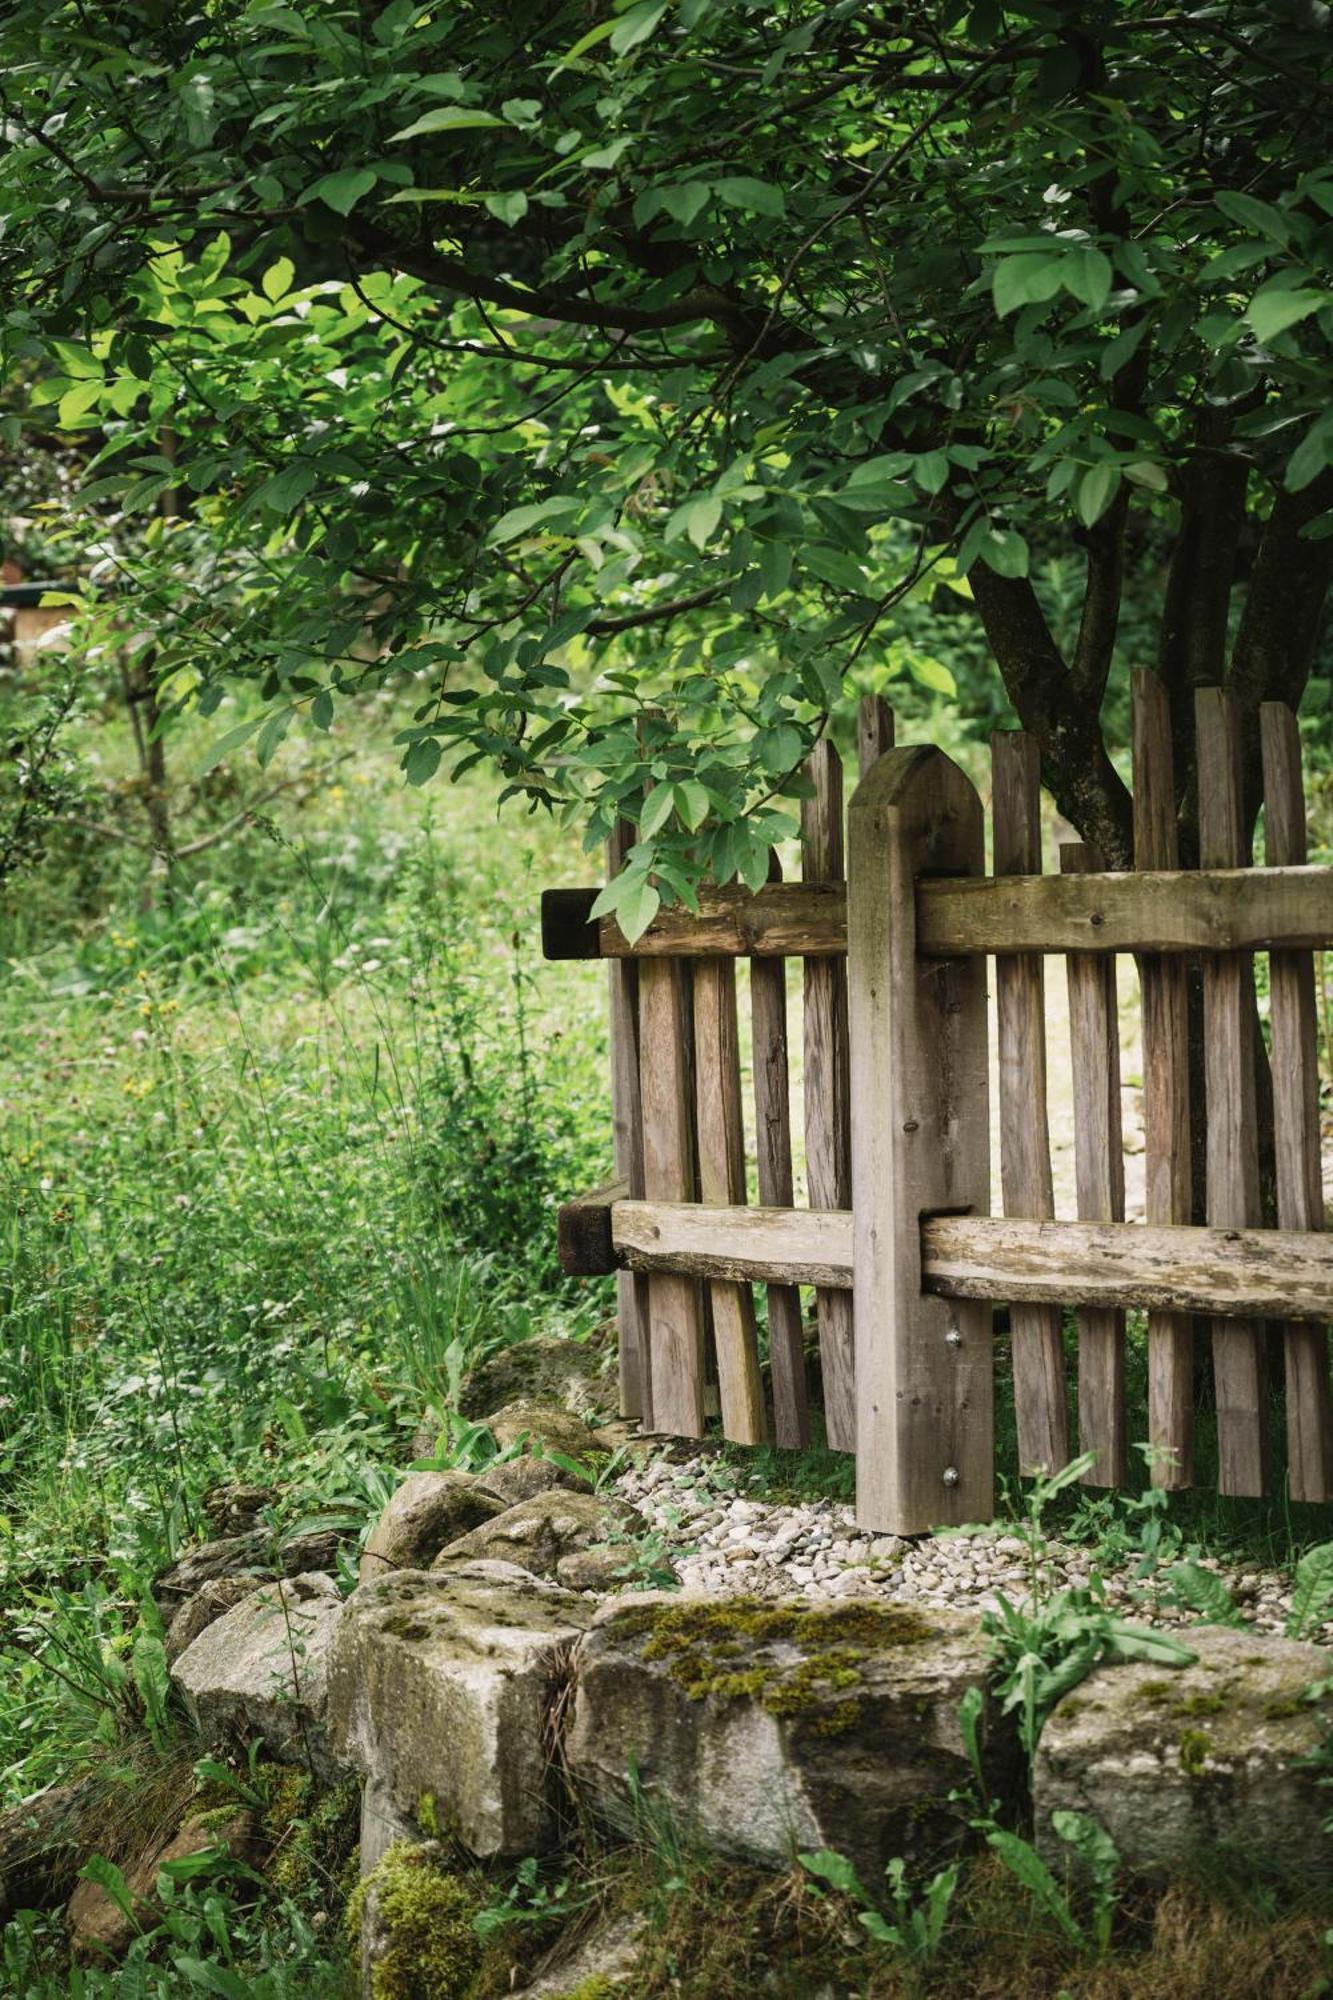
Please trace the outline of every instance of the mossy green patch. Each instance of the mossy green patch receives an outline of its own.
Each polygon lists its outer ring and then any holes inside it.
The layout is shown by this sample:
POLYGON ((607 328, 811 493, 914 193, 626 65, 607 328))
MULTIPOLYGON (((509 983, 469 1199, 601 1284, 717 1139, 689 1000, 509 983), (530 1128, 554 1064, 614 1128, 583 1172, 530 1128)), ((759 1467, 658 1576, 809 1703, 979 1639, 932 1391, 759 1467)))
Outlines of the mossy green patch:
POLYGON ((462 1879, 441 1869, 434 1853, 408 1842, 391 1847, 371 1875, 358 1887, 349 1904, 346 1919, 348 1936, 359 1951, 368 1907, 374 1898, 375 1950, 370 1962, 370 2000, 466 2000, 473 1989, 483 1951, 472 1922, 480 1907, 476 1893, 462 1879))
POLYGON ((1173 1704, 1174 1713, 1180 1716, 1189 1716, 1193 1717, 1221 1713, 1227 1706, 1227 1702, 1221 1694, 1211 1693, 1201 1693, 1184 1697, 1173 1704))
POLYGON ((1181 1733, 1178 1756, 1181 1768, 1190 1776, 1198 1776, 1202 1774, 1214 1748, 1212 1740, 1205 1731, 1188 1729, 1181 1733))
POLYGON ((864 1664, 868 1653, 921 1644, 933 1631, 929 1620, 903 1607, 852 1603, 807 1608, 742 1597, 719 1602, 632 1606, 615 1619, 615 1631, 626 1638, 645 1640, 643 1659, 664 1661, 672 1680, 690 1700, 755 1700, 772 1715, 786 1717, 823 1713, 814 1725, 821 1734, 840 1735, 855 1727, 862 1717, 861 1703, 841 1698, 864 1682, 864 1664))

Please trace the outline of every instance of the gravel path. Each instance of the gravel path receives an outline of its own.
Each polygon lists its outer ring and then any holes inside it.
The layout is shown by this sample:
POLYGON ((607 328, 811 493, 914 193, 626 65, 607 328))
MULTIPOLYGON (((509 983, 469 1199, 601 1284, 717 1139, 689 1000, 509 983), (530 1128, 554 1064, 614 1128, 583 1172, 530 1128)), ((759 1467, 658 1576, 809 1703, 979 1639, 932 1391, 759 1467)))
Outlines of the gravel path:
MULTIPOLYGON (((997 1590, 1017 1602, 1030 1594, 1026 1545, 1002 1524, 979 1532, 911 1541, 859 1532, 851 1507, 829 1500, 780 1505, 738 1494, 733 1470, 700 1456, 673 1462, 666 1458, 627 1471, 614 1483, 617 1495, 638 1508, 688 1592, 769 1595, 800 1593, 818 1599, 854 1594, 980 1611, 995 1607, 997 1590)), ((1088 1546, 1052 1540, 1046 1546, 1044 1570, 1051 1586, 1087 1585, 1100 1575, 1109 1604, 1140 1621, 1166 1625, 1199 1622, 1194 1611, 1171 1604, 1169 1587, 1134 1578, 1137 1553, 1113 1570, 1088 1546)), ((1279 1574, 1204 1557, 1199 1565, 1218 1574, 1255 1630, 1280 1633, 1290 1604, 1289 1585, 1279 1574)), ((1308 1636, 1329 1640, 1333 1631, 1326 1627, 1308 1636)))

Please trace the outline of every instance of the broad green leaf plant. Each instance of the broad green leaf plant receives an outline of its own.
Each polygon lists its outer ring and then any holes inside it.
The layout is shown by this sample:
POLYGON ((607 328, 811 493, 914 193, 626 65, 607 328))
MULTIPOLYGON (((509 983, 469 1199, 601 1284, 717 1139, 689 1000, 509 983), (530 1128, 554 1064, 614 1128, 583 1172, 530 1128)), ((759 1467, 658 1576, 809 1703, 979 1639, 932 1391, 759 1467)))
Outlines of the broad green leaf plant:
MULTIPOLYGON (((164 704, 213 714, 238 684, 255 696, 239 720, 220 714, 215 749, 271 756, 293 725, 323 731, 354 692, 392 682, 414 697, 401 757, 413 784, 489 759, 508 794, 577 814, 594 849, 621 816, 639 828, 609 907, 633 933, 705 875, 760 884, 809 750, 851 691, 908 674, 947 699, 950 664, 902 644, 902 606, 941 592, 980 627, 1059 806, 1113 866, 1130 859, 1130 804, 1101 731, 1127 573, 1148 578, 1161 606, 1155 661, 1173 696, 1182 795, 1191 773, 1190 690, 1225 681, 1242 707, 1302 697, 1333 565, 1333 418, 1326 393, 1333 314, 1333 60, 1323 22, 1293 1, 1177 9, 1113 0, 1082 7, 947 0, 888 14, 843 0, 574 0, 496 7, 465 0, 223 0, 194 11, 137 0, 13 0, 0 23, 0 294, 8 427, 77 445, 85 483, 60 525, 91 648, 150 633, 164 704), (1069 555, 1083 581, 1073 636, 1057 636, 1042 573, 1069 555)), ((1257 735, 1247 731, 1249 799, 1258 798, 1257 735)))

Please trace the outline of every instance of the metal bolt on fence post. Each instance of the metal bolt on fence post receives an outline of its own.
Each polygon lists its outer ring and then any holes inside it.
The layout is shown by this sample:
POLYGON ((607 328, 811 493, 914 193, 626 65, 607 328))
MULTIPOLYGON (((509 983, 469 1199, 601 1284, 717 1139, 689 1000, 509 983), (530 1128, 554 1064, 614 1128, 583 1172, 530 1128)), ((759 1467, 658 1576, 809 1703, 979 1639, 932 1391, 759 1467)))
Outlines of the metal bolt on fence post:
POLYGON ((952 1465, 944 1470, 942 1477, 944 1486, 951 1488, 958 1485, 960 1477, 958 1469, 952 1465))
POLYGON ((945 1343, 953 1349, 962 1348, 962 1334, 957 1326, 951 1326, 945 1336, 945 1343))

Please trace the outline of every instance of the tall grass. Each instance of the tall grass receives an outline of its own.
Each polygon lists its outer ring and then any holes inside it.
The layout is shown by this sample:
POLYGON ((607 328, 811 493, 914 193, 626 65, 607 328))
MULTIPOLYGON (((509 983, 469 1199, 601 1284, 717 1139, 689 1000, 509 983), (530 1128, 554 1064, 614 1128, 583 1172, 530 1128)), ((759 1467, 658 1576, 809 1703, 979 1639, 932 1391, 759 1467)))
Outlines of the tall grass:
POLYGON ((447 792, 429 810, 397 793, 372 752, 356 766, 373 784, 337 786, 310 821, 209 857, 211 872, 180 883, 171 904, 141 911, 134 871, 108 856, 103 913, 59 908, 54 860, 0 918, 0 1448, 0 1799, 19 1796, 70 1767, 93 1735, 115 1733, 113 1687, 150 1580, 200 1525, 200 1495, 219 1479, 253 1479, 279 1487, 278 1523, 340 1506, 352 1516, 374 1511, 427 1408, 443 1409, 462 1354, 539 1331, 585 1336, 607 1307, 601 1290, 564 1284, 554 1258, 554 1204, 605 1167, 604 1022, 586 972, 533 978, 538 883, 579 865, 549 825, 518 826, 496 842, 482 791, 447 792), (33 905, 51 916, 40 947, 33 905))

